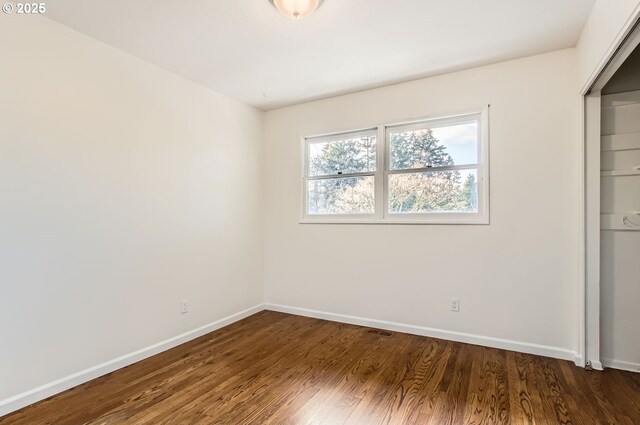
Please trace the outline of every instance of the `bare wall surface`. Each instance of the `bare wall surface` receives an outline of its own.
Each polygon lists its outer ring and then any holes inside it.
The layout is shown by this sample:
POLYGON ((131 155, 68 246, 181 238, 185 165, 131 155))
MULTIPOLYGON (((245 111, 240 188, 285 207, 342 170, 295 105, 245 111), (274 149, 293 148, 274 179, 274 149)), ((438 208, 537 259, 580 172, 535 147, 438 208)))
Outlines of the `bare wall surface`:
POLYGON ((185 80, 49 20, 33 16, 4 15, 0 27, 0 51, 0 194, 0 301, 0 400, 150 345, 262 303, 262 227, 260 195, 262 112, 185 80), (180 315, 180 299, 189 299, 189 314, 180 315))
POLYGON ((265 274, 266 298, 269 303, 487 336, 578 351, 577 329, 580 277, 579 267, 581 164, 576 50, 572 49, 266 112, 265 129, 266 181, 265 206, 265 274), (300 137, 411 119, 466 111, 490 104, 491 225, 323 225, 298 223, 302 192, 300 137), (460 313, 449 312, 449 297, 460 297, 460 313))

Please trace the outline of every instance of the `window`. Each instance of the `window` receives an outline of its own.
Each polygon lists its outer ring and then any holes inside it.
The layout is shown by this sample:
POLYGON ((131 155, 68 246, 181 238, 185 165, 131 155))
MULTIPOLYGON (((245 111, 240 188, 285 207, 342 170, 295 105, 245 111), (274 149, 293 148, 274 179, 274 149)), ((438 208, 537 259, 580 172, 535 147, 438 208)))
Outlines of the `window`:
POLYGON ((377 167, 377 143, 375 130, 331 136, 325 138, 307 139, 307 214, 312 215, 375 215, 375 178, 377 167))
POLYGON ((303 222, 412 223, 488 223, 488 149, 486 112, 482 112, 372 128, 367 130, 304 138, 304 182, 303 222))

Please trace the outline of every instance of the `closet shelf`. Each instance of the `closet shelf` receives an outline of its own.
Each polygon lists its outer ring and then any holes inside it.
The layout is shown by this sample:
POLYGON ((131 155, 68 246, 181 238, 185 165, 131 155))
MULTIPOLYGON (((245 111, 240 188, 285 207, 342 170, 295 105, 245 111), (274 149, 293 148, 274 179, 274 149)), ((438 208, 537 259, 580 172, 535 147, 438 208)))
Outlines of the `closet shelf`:
POLYGON ((601 151, 605 152, 610 151, 616 151, 633 150, 640 149, 640 131, 635 133, 624 134, 614 135, 607 135, 601 137, 601 151))
POLYGON ((640 170, 636 170, 632 169, 633 170, 619 170, 601 171, 601 176, 604 177, 608 177, 629 176, 640 176, 640 170))
POLYGON ((640 215, 633 213, 628 214, 620 213, 602 213, 601 215, 600 226, 601 230, 615 230, 636 231, 640 231, 640 215))

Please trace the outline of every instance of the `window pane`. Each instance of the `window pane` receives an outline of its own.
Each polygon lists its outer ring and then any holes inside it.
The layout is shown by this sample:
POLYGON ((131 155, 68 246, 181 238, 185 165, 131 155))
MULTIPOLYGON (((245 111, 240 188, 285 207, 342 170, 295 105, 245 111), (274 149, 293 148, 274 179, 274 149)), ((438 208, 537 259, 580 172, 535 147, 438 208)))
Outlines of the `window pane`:
POLYGON ((395 174, 389 174, 389 212, 402 214, 419 213, 465 212, 472 213, 478 213, 478 196, 477 169, 470 170, 456 170, 395 174))
POLYGON ((467 123, 429 128, 426 123, 424 128, 400 129, 390 129, 389 133, 390 153, 390 168, 396 170, 400 169, 423 168, 444 166, 478 164, 478 121, 467 123))
POLYGON ((376 139, 375 135, 367 135, 369 136, 350 137, 324 142, 309 142, 309 175, 314 176, 344 174, 359 172, 370 172, 376 170, 376 139))
POLYGON ((375 205, 374 176, 364 176, 362 177, 352 177, 309 180, 307 189, 308 197, 308 214, 314 215, 323 214, 373 214, 375 205))

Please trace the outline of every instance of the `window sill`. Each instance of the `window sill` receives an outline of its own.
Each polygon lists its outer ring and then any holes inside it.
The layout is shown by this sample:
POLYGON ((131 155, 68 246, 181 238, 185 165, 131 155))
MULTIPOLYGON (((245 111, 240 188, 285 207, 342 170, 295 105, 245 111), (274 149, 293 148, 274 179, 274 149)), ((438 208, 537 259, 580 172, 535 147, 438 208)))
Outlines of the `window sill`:
POLYGON ((489 217, 479 217, 462 218, 458 217, 421 219, 417 218, 396 218, 380 219, 374 218, 370 219, 366 218, 304 218, 299 220, 299 224, 335 224, 382 225, 386 224, 393 225, 478 225, 490 225, 489 217))

